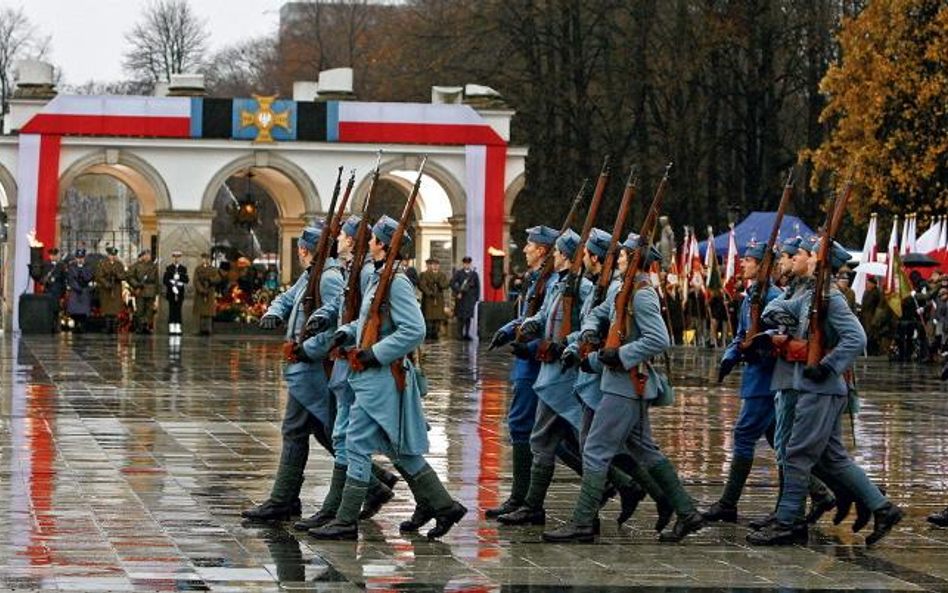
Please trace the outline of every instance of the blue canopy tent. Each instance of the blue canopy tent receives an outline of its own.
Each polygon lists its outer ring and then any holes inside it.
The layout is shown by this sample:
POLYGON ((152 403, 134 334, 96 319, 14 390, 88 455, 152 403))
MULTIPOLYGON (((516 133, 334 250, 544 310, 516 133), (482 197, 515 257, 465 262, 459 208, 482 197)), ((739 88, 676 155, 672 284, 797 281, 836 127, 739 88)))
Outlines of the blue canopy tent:
MULTIPOLYGON (((745 219, 735 226, 735 234, 739 257, 743 253, 746 247, 751 241, 766 242, 769 238, 777 213, 756 211, 749 214, 745 219)), ((817 234, 804 223, 804 222, 795 216, 785 214, 781 222, 779 237, 780 241, 797 236, 810 237, 817 234)), ((716 254, 721 258, 726 257, 728 246, 728 239, 729 233, 725 233, 715 236, 714 240, 716 254)), ((706 254, 707 240, 699 242, 699 248, 702 258, 706 254)))

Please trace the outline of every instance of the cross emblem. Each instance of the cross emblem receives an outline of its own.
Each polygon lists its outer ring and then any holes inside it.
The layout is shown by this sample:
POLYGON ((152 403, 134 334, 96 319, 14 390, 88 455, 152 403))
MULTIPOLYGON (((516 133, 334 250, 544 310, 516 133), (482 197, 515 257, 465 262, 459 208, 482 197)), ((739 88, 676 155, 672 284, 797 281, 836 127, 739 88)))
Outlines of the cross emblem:
POLYGON ((258 110, 254 113, 241 109, 240 122, 241 127, 255 126, 258 131, 257 136, 254 141, 259 143, 275 141, 271 133, 274 127, 280 127, 287 131, 290 129, 289 110, 278 113, 273 111, 272 106, 278 95, 268 96, 253 95, 258 104, 258 110))

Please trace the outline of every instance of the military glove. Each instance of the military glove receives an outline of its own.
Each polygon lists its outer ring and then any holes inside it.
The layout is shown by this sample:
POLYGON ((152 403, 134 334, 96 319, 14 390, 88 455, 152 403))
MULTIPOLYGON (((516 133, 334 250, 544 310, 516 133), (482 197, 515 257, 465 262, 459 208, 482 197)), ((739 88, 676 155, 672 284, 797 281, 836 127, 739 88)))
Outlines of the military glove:
POLYGON ((493 336, 490 343, 488 347, 488 351, 493 350, 511 341, 511 336, 502 330, 498 330, 493 336))
POLYGON ((601 340, 599 333, 595 330, 584 330, 580 335, 579 340, 584 343, 589 344, 593 346, 597 346, 600 344, 601 340))
POLYGON ((303 347, 302 344, 296 344, 293 349, 293 354, 297 362, 301 362, 306 363, 314 362, 314 360, 308 356, 303 347))
POLYGON ((582 360, 580 364, 580 368, 583 372, 590 373, 595 373, 595 370, 593 368, 589 357, 588 356, 582 360))
POLYGON ((272 314, 266 314, 260 319, 259 323, 259 327, 263 329, 270 330, 274 330, 278 328, 283 325, 283 320, 279 316, 272 314))
POLYGON ((357 359, 364 369, 379 367, 382 366, 370 348, 363 350, 359 350, 356 356, 357 359))
POLYGON ((833 373, 833 369, 829 366, 823 363, 805 366, 802 373, 805 378, 816 383, 821 383, 827 380, 833 373))
POLYGON ((340 330, 333 333, 332 340, 330 345, 330 349, 336 348, 340 348, 348 341, 349 335, 344 331, 340 330))
POLYGON ((614 369, 618 369, 622 367, 622 363, 620 358, 618 349, 614 348, 604 348, 599 353, 599 361, 605 366, 614 369))
POLYGON ((538 337, 542 331, 542 324, 537 320, 530 319, 524 322, 520 326, 519 331, 524 337, 532 339, 538 337))
POLYGON ((565 349, 565 345, 559 342, 553 342, 548 343, 547 350, 549 360, 554 361, 560 359, 565 349))
POLYGON ((511 348, 512 354, 519 359, 528 360, 535 358, 532 352, 531 352, 528 344, 516 341, 511 344, 511 348))
POLYGON ((582 360, 578 353, 571 349, 565 349, 560 357, 560 363, 565 370, 581 364, 582 360))
POLYGON ((306 332, 311 335, 316 335, 328 329, 331 323, 330 319, 326 316, 316 312, 308 318, 305 328, 306 332))
POLYGON ((718 378, 718 383, 722 383, 725 377, 731 373, 734 368, 737 364, 739 359, 727 357, 721 360, 719 367, 718 378))

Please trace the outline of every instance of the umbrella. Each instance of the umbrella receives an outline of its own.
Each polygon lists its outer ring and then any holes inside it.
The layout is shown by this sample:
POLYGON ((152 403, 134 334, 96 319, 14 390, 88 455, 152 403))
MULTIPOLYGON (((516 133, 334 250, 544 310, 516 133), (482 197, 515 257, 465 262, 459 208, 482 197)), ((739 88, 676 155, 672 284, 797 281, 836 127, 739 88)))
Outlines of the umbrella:
POLYGON ((922 253, 910 253, 904 255, 902 258, 903 265, 907 267, 936 267, 940 265, 938 261, 927 255, 922 253))

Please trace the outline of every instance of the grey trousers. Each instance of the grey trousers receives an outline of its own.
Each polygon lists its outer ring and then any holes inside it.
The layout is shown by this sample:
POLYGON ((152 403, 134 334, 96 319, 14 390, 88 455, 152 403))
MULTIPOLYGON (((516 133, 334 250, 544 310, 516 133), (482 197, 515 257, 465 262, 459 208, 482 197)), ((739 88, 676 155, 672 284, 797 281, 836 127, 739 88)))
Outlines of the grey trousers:
POLYGON ((639 465, 647 470, 667 459, 653 441, 649 413, 649 405, 641 400, 604 393, 598 409, 594 415, 583 448, 583 463, 584 471, 599 472, 607 472, 614 457, 626 450, 639 465))
POLYGON ((578 449, 578 434, 574 427, 540 399, 538 402, 534 425, 530 438, 530 445, 534 464, 544 466, 554 466, 557 448, 562 443, 571 441, 578 449))
POLYGON ((777 515, 779 521, 790 524, 804 520, 811 469, 818 463, 830 474, 835 475, 856 486, 870 509, 875 510, 887 504, 886 498, 870 481, 849 455, 843 443, 841 426, 842 416, 848 403, 848 396, 805 393, 800 393, 797 398, 793 421, 787 442, 783 461, 785 480, 777 515))

